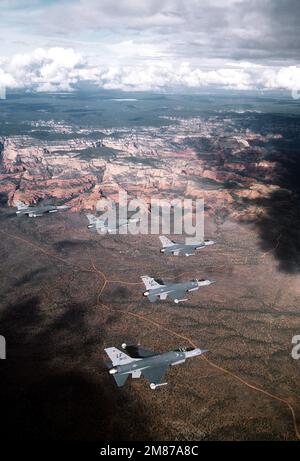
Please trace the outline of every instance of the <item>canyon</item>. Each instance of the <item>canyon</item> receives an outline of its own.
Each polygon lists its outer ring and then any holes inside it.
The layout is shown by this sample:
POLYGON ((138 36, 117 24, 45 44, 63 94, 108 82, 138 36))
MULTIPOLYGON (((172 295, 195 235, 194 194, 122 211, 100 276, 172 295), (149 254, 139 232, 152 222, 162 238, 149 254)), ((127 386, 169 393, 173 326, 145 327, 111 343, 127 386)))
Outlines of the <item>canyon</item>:
MULTIPOLYGON (((278 178, 278 164, 276 160, 266 160, 267 149, 264 145, 274 139, 281 139, 281 134, 264 136, 249 130, 225 136, 224 131, 217 119, 209 119, 193 118, 188 120, 179 118, 172 120, 172 124, 157 128, 149 127, 102 130, 101 137, 95 139, 95 130, 73 128, 73 135, 71 128, 62 124, 50 123, 53 132, 68 134, 68 139, 46 141, 23 135, 2 138, 0 142, 1 158, 0 170, 1 192, 6 195, 8 206, 14 207, 17 200, 32 204, 42 201, 68 203, 72 211, 90 210, 95 211, 100 203, 108 199, 117 201, 119 191, 126 191, 130 198, 141 198, 148 202, 154 198, 172 199, 177 198, 204 198, 206 212, 211 215, 226 213, 233 218, 242 219, 256 218, 264 212, 263 208, 250 204, 262 198, 266 199, 280 189, 278 178)), ((33 134, 38 124, 33 125, 33 134)))

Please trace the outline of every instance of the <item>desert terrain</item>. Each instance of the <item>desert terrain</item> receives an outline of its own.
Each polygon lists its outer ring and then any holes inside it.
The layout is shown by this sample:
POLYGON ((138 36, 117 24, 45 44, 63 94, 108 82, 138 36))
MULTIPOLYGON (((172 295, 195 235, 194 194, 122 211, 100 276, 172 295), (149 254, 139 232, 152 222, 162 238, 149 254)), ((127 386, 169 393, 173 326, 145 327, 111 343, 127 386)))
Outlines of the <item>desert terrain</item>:
MULTIPOLYGON (((7 340, 7 360, 1 360, 1 390, 6 421, 5 436, 13 439, 148 440, 295 440, 299 437, 300 402, 299 397, 299 362, 291 358, 292 336, 299 334, 300 266, 298 185, 299 157, 295 147, 300 133, 294 119, 253 113, 228 112, 224 115, 160 116, 159 126, 80 127, 73 123, 29 120, 23 133, 2 133, 0 178, 1 182, 0 235, 1 268, 1 333, 7 340), (160 243, 157 235, 118 235, 102 236, 88 232, 86 212, 96 210, 98 202, 116 198, 119 190, 126 191, 130 198, 205 198, 205 237, 215 239, 216 244, 189 257, 166 257, 160 254, 160 243), (205 355, 169 370, 166 375, 169 385, 152 392, 145 380, 130 380, 122 390, 117 388, 105 365, 104 347, 124 344, 140 343, 147 349, 161 351, 186 346, 198 346, 210 351, 205 355), (183 281, 194 278, 213 278, 217 283, 189 295, 188 301, 178 305, 166 300, 152 304, 144 297, 140 276, 146 274, 165 280, 183 281), (16 216, 14 207, 18 199, 28 203, 68 203, 70 211, 33 219, 16 216), (41 126, 48 134, 35 133, 41 126)), ((170 236, 180 242, 183 236, 170 236)))
POLYGON ((213 223, 207 223, 207 233, 218 241, 215 246, 188 258, 168 258, 159 254, 159 242, 156 236, 91 236, 81 215, 69 213, 63 216, 47 216, 42 220, 20 220, 6 211, 1 214, 1 258, 7 262, 1 269, 1 291, 6 304, 1 313, 1 325, 7 339, 8 357, 5 363, 2 381, 5 405, 8 412, 7 432, 19 438, 150 439, 178 440, 279 439, 292 440, 296 438, 291 412, 286 403, 276 400, 275 396, 289 402, 299 416, 299 364, 291 358, 291 339, 299 330, 299 275, 287 275, 279 271, 273 252, 262 252, 256 234, 251 225, 238 225, 229 221, 218 227, 213 223), (168 386, 153 392, 144 380, 132 381, 122 390, 118 389, 106 370, 103 348, 124 343, 139 342, 150 350, 159 351, 196 344, 210 351, 206 356, 170 370, 167 376, 168 386), (218 282, 191 295, 186 303, 177 306, 169 301, 151 304, 143 297, 139 276, 145 273, 164 279, 182 280, 195 277, 213 277, 218 282), (256 386, 271 395, 250 388, 247 384, 256 386))

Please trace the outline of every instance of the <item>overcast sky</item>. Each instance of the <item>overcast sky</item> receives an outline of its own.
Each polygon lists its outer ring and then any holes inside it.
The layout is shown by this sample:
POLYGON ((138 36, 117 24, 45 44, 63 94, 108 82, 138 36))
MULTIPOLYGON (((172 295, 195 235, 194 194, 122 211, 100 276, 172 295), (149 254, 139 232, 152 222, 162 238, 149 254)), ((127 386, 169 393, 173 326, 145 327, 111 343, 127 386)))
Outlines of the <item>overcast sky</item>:
POLYGON ((143 90, 184 87, 195 88, 210 86, 241 89, 260 88, 278 88, 291 89, 300 87, 300 36, 299 32, 300 0, 94 0, 0 0, 0 84, 12 87, 33 87, 43 90, 68 90, 80 80, 89 80, 104 88, 137 89, 143 90))

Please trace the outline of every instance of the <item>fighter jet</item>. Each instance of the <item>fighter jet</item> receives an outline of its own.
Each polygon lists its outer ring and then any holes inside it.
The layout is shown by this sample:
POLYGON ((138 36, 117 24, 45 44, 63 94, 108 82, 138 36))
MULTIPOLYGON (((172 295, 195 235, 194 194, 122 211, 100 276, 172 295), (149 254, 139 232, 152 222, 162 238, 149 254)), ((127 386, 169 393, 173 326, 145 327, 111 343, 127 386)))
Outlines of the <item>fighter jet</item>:
POLYGON ((179 255, 179 253, 183 253, 187 256, 193 255, 194 251, 214 244, 215 242, 212 240, 206 239, 201 242, 196 242, 191 244, 181 243, 177 243, 170 240, 164 236, 160 236, 159 238, 162 244, 161 253, 168 255, 179 255))
POLYGON ((17 209, 16 214, 22 216, 22 215, 26 215, 30 217, 40 217, 47 213, 55 213, 59 211, 64 211, 69 209, 69 207, 64 205, 60 206, 50 205, 27 205, 20 201, 16 202, 17 209))
POLYGON ((188 300, 184 297, 186 293, 198 290, 201 286, 208 286, 216 281, 202 279, 197 281, 197 279, 185 282, 177 283, 158 283, 155 279, 148 276, 141 276, 142 280, 145 285, 147 291, 142 294, 148 298, 150 302, 155 302, 158 298, 161 300, 165 300, 169 296, 176 303, 188 300))
POLYGON ((92 214, 86 214, 87 218, 89 222, 88 229, 89 229, 94 232, 98 231, 101 232, 116 233, 120 227, 128 226, 131 222, 132 223, 138 222, 138 219, 132 219, 134 218, 126 219, 121 219, 117 222, 115 226, 112 226, 107 223, 100 218, 102 217, 97 217, 92 214))
POLYGON ((142 376, 150 382, 150 388, 153 390, 160 386, 166 385, 168 383, 163 381, 165 373, 169 367, 185 362, 189 358, 197 356, 208 351, 197 348, 183 348, 176 350, 163 353, 157 353, 146 350, 138 346, 127 346, 123 343, 122 347, 127 352, 124 352, 114 347, 106 348, 105 351, 110 359, 108 366, 110 375, 113 375, 118 387, 123 387, 130 374, 134 380, 142 376))

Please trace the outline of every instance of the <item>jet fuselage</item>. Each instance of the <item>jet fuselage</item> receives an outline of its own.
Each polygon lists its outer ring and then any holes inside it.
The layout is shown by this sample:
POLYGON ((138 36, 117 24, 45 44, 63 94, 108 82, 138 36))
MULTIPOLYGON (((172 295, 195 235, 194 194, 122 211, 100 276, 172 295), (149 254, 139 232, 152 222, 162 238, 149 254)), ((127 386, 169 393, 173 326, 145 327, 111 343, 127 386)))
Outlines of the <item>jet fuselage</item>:
POLYGON ((196 290, 199 288, 198 281, 187 281, 189 282, 174 283, 158 286, 160 287, 150 289, 145 292, 144 295, 147 296, 146 292, 147 293, 155 296, 164 293, 170 293, 178 291, 184 291, 186 292, 196 290))
POLYGON ((171 351, 156 355, 144 358, 138 359, 132 359, 132 362, 122 365, 118 365, 111 368, 109 372, 113 374, 117 373, 121 375, 124 374, 130 374, 134 372, 141 371, 149 368, 164 367, 172 366, 180 363, 184 363, 186 359, 195 356, 199 355, 203 352, 199 349, 193 349, 195 350, 184 352, 186 351, 171 351))

